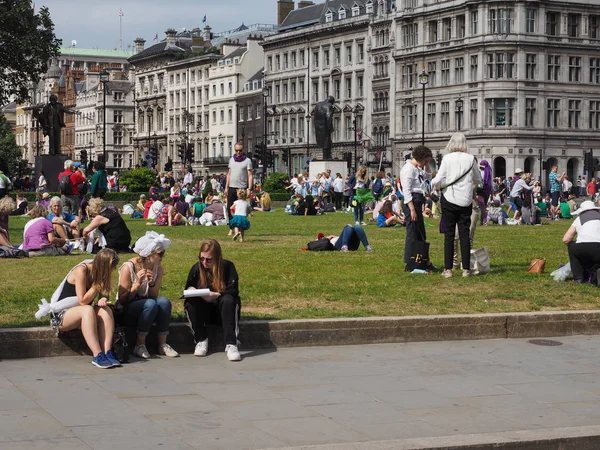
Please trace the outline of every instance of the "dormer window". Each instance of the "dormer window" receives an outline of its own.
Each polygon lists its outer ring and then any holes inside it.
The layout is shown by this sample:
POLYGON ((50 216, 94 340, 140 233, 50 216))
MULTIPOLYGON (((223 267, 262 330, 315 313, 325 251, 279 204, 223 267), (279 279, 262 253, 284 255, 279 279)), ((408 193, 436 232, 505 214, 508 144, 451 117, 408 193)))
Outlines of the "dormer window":
POLYGON ((251 83, 247 82, 246 81, 244 89, 245 91, 249 91, 250 89, 250 84, 251 83))
POLYGON ((352 17, 355 17, 359 15, 360 13, 360 7, 356 4, 354 4, 352 10, 352 17))
POLYGON ((240 60, 239 57, 235 57, 234 60, 234 64, 238 64, 240 60))
POLYGON ((370 0, 366 3, 365 8, 365 10, 367 14, 373 14, 373 2, 374 1, 370 0))
POLYGON ((226 59, 225 63, 226 65, 230 65, 231 63, 231 59, 226 59))
POLYGON ((346 9, 343 7, 341 7, 338 12, 338 16, 339 20, 341 20, 346 18, 346 9))
POLYGON ((256 80, 254 81, 253 82, 253 89, 255 90, 259 88, 258 83, 258 81, 256 80))
POLYGON ((326 13, 325 18, 326 23, 329 23, 333 21, 333 12, 330 10, 329 9, 326 13))

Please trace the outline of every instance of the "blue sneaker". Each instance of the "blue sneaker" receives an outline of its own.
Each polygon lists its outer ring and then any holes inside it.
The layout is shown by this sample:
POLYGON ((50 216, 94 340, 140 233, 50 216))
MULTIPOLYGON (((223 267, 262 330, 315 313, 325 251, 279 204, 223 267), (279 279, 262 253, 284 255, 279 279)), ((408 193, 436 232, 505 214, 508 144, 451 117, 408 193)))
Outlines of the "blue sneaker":
POLYGON ((113 350, 110 350, 106 352, 106 357, 112 365, 112 367, 119 367, 122 365, 121 363, 116 357, 112 351, 113 350))
POLYGON ((92 363, 94 365, 99 368, 103 369, 107 369, 113 367, 112 363, 108 360, 107 356, 102 352, 101 351, 98 355, 93 358, 92 363))

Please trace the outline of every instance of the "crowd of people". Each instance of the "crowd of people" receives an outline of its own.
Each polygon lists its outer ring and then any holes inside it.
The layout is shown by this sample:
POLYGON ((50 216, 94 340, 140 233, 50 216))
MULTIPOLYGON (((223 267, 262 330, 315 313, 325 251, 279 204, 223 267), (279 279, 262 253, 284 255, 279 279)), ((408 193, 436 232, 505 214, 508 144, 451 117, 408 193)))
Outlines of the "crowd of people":
MULTIPOLYGON (((105 193, 118 188, 118 173, 108 177, 101 161, 94 164, 89 201, 84 194, 85 172, 74 161, 67 161, 58 177, 61 197, 40 190, 35 206, 30 207, 23 195, 16 195, 16 201, 6 194, 13 183, 0 172, 0 246, 13 247, 8 230, 8 216, 26 214, 30 218, 24 227, 21 249, 31 256, 66 256, 78 248, 96 255, 94 259, 77 264, 67 275, 48 303, 44 301, 38 314, 51 313, 51 326, 58 332, 80 328, 93 355, 93 364, 104 369, 121 365, 111 348, 116 314, 122 323, 137 328, 137 338, 133 353, 141 359, 151 358, 145 340, 152 324, 156 324, 159 355, 175 358, 179 354, 167 342, 172 303, 160 293, 164 271, 162 260, 170 242, 164 235, 150 230, 132 246, 132 235, 122 214, 149 220, 146 224, 158 227, 198 224, 229 227, 229 237, 235 241, 244 242, 253 211, 273 211, 269 193, 253 191, 252 164, 238 143, 227 173, 202 180, 193 178, 188 171, 182 180, 175 180, 172 173, 160 174, 148 193, 141 195, 136 204, 126 204, 121 211, 104 201, 105 193), (117 301, 110 302, 112 272, 118 268, 117 301), (129 258, 119 266, 119 254, 131 254, 129 258)), ((471 276, 470 257, 477 225, 538 224, 544 216, 554 220, 577 217, 562 240, 567 246, 572 273, 576 282, 591 281, 598 284, 600 264, 600 208, 597 204, 600 188, 595 179, 588 183, 580 177, 575 185, 555 166, 551 168, 548 191, 543 193, 539 182, 519 168, 511 178, 493 178, 488 160, 479 161, 469 153, 465 136, 458 131, 447 143, 441 164, 436 173, 431 170, 432 151, 423 145, 415 148, 397 177, 380 171, 370 178, 364 165, 343 177, 328 170, 311 178, 310 173, 298 174, 289 181, 291 199, 286 209, 290 214, 307 216, 335 212, 353 214, 354 225, 346 225, 339 235, 319 235, 312 249, 321 250, 356 251, 362 245, 367 252, 374 252, 364 231, 370 219, 380 228, 403 227, 406 233, 403 259, 406 270, 411 271, 427 242, 425 217, 440 217, 440 232, 444 234, 443 277, 450 278, 460 266, 463 277, 471 276)), ((190 270, 184 290, 208 289, 208 293, 187 296, 184 302, 185 312, 193 331, 196 356, 205 356, 208 350, 206 324, 216 316, 223 325, 228 360, 239 361, 237 334, 241 305, 238 287, 238 276, 233 263, 223 259, 220 245, 215 239, 201 243, 198 260, 190 270)), ((438 271, 431 260, 426 258, 425 271, 438 271)))

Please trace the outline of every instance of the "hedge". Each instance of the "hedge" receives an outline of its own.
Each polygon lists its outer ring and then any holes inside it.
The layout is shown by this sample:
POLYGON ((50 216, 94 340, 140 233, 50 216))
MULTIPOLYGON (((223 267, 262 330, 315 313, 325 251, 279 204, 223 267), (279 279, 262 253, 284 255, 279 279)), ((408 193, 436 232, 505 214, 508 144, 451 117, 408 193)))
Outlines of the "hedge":
MULTIPOLYGON (((107 192, 103 200, 110 201, 118 201, 129 202, 133 201, 137 202, 141 194, 148 196, 148 192, 107 192)), ((272 201, 288 201, 291 197, 292 193, 288 192, 289 193, 274 193, 270 194, 272 201)), ((37 192, 23 192, 28 202, 35 202, 37 199, 37 192)), ((59 193, 50 193, 51 197, 53 196, 57 196, 61 197, 59 193)), ((10 194, 14 197, 14 191, 10 194)), ((86 196, 89 198, 89 194, 86 196)))

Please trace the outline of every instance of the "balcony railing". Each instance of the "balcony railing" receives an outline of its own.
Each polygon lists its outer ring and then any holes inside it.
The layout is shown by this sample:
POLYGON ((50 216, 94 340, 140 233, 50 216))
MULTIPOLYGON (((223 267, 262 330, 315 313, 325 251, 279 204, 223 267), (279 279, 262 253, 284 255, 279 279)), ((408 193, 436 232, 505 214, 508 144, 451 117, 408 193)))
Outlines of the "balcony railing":
POLYGON ((217 156, 219 157, 214 157, 204 158, 202 163, 206 166, 225 165, 229 164, 229 157, 221 156, 217 156))

